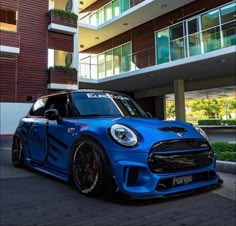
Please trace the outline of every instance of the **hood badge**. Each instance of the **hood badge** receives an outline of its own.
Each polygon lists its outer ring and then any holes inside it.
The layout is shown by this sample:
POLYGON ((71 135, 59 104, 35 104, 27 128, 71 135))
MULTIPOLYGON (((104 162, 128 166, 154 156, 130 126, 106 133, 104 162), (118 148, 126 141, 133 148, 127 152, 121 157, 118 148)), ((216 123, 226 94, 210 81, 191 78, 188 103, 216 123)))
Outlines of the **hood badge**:
POLYGON ((184 133, 179 132, 176 134, 180 137, 183 137, 184 135, 184 133))

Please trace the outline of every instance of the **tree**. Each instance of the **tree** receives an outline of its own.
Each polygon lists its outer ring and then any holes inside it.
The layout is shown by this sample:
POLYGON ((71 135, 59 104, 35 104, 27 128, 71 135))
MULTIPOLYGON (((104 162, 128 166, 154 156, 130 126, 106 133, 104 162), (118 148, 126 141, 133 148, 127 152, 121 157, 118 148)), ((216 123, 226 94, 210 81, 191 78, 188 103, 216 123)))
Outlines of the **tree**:
POLYGON ((205 115, 209 118, 217 118, 219 117, 220 107, 218 103, 217 99, 199 99, 192 103, 192 111, 194 112, 203 110, 205 115))

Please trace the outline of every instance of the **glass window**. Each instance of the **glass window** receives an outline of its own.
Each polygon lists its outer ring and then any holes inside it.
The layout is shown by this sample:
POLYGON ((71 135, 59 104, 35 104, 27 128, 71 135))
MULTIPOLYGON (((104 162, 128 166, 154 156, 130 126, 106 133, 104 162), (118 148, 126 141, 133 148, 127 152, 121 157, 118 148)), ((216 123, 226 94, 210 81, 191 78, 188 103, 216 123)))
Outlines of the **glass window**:
POLYGON ((30 116, 44 116, 44 108, 47 101, 47 98, 41 98, 37 100, 33 105, 29 113, 30 116))
POLYGON ((223 24, 225 25, 222 25, 223 42, 224 47, 226 47, 236 45, 236 21, 232 21, 234 22, 223 24))
POLYGON ((130 0, 121 0, 121 12, 123 12, 129 9, 130 7, 130 0))
POLYGON ((156 49, 157 57, 157 64, 166 63, 164 62, 169 62, 170 58, 169 57, 169 30, 167 29, 160 31, 156 33, 156 45, 157 45, 156 49))
POLYGON ((97 68, 98 70, 97 63, 97 57, 92 57, 91 60, 91 78, 94 79, 98 79, 97 74, 97 68))
POLYGON ((104 23, 104 8, 100 9, 96 14, 97 14, 97 25, 99 25, 103 23, 104 23))
POLYGON ((187 21, 188 33, 188 42, 189 56, 192 56, 197 55, 201 53, 200 39, 199 26, 199 20, 200 19, 196 18, 189 21, 187 21))
POLYGON ((235 16, 236 18, 236 4, 235 2, 233 3, 228 5, 221 8, 221 23, 225 23, 233 20, 236 19, 235 16))
POLYGON ((185 47, 184 32, 184 28, 183 23, 182 23, 175 25, 171 27, 170 26, 169 32, 170 30, 170 47, 171 59, 172 61, 186 57, 185 56, 185 47))
POLYGON ((131 67, 131 47, 130 43, 123 45, 122 48, 122 72, 125 72, 130 71, 131 67))
POLYGON ((214 27, 216 28, 209 29, 205 31, 202 32, 203 43, 204 47, 204 52, 207 52, 219 49, 220 47, 221 49, 220 34, 220 28, 218 27, 214 27))
POLYGON ((103 53, 99 55, 98 56, 98 79, 104 78, 105 76, 105 54, 103 53))
POLYGON ((112 3, 112 11, 113 17, 118 16, 119 16, 120 12, 120 0, 114 0, 112 3))
POLYGON ((72 95, 73 103, 78 116, 122 116, 120 115, 129 116, 146 116, 146 115, 140 107, 131 99, 127 96, 125 95, 115 94, 103 92, 73 92, 72 95))
POLYGON ((215 26, 219 25, 219 10, 215 10, 213 11, 212 11, 203 15, 202 16, 202 30, 208 29, 215 26))
POLYGON ((97 24, 97 15, 98 14, 94 13, 93 14, 89 16, 89 23, 92 25, 96 26, 97 24))
POLYGON ((16 18, 17 16, 16 11, 7 10, 3 9, 0 9, 0 30, 10 31, 12 32, 16 32, 17 30, 17 22, 16 18))
POLYGON ((113 59, 114 65, 113 70, 113 74, 119 74, 121 70, 121 47, 117 47, 119 48, 115 48, 113 51, 113 59))
POLYGON ((113 74, 113 67, 112 69, 113 61, 113 54, 111 49, 109 52, 108 50, 105 54, 105 59, 106 63, 105 64, 106 73, 106 77, 108 76, 112 76, 113 74))
POLYGON ((106 21, 112 19, 112 3, 110 3, 104 7, 104 20, 106 21))

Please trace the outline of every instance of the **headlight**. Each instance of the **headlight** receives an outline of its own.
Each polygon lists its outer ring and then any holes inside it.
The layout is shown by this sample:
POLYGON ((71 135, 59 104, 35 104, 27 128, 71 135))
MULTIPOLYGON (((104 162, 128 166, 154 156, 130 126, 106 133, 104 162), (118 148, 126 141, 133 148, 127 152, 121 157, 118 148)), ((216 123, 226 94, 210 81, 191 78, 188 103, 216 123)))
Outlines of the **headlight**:
POLYGON ((207 140, 208 140, 208 136, 206 134, 203 129, 202 129, 198 126, 197 125, 193 125, 193 128, 194 126, 196 130, 207 140))
POLYGON ((129 128, 126 126, 120 124, 116 124, 110 127, 110 133, 113 139, 120 144, 124 146, 130 147, 135 146, 138 142, 138 138, 134 131, 129 128))

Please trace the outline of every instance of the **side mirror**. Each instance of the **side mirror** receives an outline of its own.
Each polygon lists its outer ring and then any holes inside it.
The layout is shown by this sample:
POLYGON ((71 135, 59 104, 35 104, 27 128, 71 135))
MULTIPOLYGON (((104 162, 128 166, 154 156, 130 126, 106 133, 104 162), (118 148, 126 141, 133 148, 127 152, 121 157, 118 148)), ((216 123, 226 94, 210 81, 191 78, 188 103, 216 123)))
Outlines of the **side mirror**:
POLYGON ((57 110, 55 109, 48 109, 50 110, 46 110, 44 114, 44 117, 49 120, 58 120, 59 118, 59 114, 57 110))

